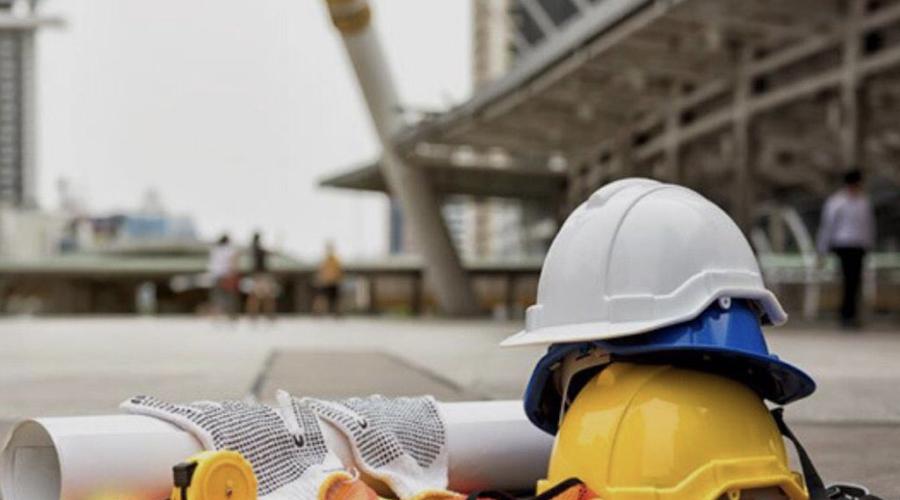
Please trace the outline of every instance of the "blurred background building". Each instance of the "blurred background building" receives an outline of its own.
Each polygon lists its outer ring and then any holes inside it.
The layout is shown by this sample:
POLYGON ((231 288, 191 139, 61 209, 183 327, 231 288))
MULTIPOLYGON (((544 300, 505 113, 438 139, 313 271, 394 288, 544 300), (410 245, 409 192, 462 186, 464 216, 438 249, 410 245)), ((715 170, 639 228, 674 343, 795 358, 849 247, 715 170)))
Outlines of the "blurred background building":
MULTIPOLYGON (((642 176, 684 184, 714 200, 738 221, 758 253, 766 278, 791 311, 813 319, 837 308, 837 263, 818 268, 813 243, 820 207, 850 165, 861 165, 868 178, 879 226, 877 247, 868 262, 865 296, 868 310, 880 316, 900 318, 900 4, 900 0, 678 0, 472 0, 472 97, 442 113, 424 113, 392 139, 395 150, 409 165, 422 170, 436 195, 455 250, 462 259, 482 310, 514 317, 533 301, 541 260, 561 221, 598 187, 625 176, 642 176)), ((6 311, 67 312, 135 312, 135 289, 150 282, 158 292, 160 312, 190 312, 201 306, 204 291, 191 277, 203 272, 208 246, 197 235, 189 216, 169 214, 152 192, 139 206, 113 213, 91 214, 74 200, 55 212, 35 207, 33 201, 34 30, 57 21, 38 17, 34 2, 0 0, 0 301, 6 311), (39 298, 43 306, 20 308, 23 298, 39 298)), ((345 309, 352 311, 421 313, 438 308, 422 270, 425 266, 399 203, 388 203, 388 256, 346 263, 345 309)), ((278 307, 283 311, 309 312, 313 265, 279 253, 272 270, 285 287, 278 307)), ((333 174, 322 186, 390 194, 378 161, 333 174)))
POLYGON ((32 206, 34 202, 34 179, 35 159, 34 146, 35 84, 34 80, 35 60, 34 42, 35 32, 41 25, 41 20, 33 13, 36 1, 0 0, 0 205, 17 207, 32 206))
MULTIPOLYGON (((900 227, 900 114, 900 2, 884 0, 791 1, 689 0, 674 2, 635 0, 494 0, 474 2, 474 64, 476 89, 472 99, 445 113, 428 116, 396 137, 396 148, 412 163, 428 171, 435 189, 445 195, 445 215, 459 253, 466 258, 540 254, 564 217, 599 186, 625 176, 642 176, 681 183, 700 191, 728 211, 746 231, 759 254, 768 281, 785 296, 792 308, 812 317, 821 309, 834 306, 835 267, 817 270, 812 242, 821 204, 850 166, 862 166, 870 182, 878 223, 878 247, 869 262, 868 301, 877 312, 898 311, 900 227), (493 240, 507 238, 516 250, 493 240)), ((354 189, 381 190, 385 187, 373 165, 328 179, 324 185, 354 189)))
POLYGON ((38 210, 35 200, 36 152, 35 138, 36 90, 35 72, 36 64, 35 40, 36 32, 44 26, 57 24, 57 20, 39 17, 36 12, 37 0, 0 0, 0 255, 20 257, 51 254, 62 231, 63 222, 57 216, 38 210))

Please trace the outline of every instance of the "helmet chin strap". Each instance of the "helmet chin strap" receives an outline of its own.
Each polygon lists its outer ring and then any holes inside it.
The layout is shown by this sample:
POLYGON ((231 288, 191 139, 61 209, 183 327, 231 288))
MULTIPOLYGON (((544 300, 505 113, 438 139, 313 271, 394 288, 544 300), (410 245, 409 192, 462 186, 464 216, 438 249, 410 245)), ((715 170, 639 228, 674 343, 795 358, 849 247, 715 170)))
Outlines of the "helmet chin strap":
POLYGON ((780 407, 770 411, 781 434, 793 443, 800 461, 803 474, 810 500, 882 500, 878 497, 870 494, 867 489, 856 485, 834 484, 826 488, 823 481, 809 455, 796 436, 787 425, 783 418, 784 409, 780 407))
POLYGON ((565 414, 568 408, 571 404, 570 393, 570 388, 571 382, 575 375, 585 370, 599 366, 605 365, 611 362, 610 354, 600 349, 592 348, 586 352, 580 353, 574 353, 564 358, 557 372, 557 388, 561 396, 560 408, 558 425, 561 425, 565 414))
POLYGON ((810 500, 828 500, 831 498, 826 491, 824 484, 811 459, 799 440, 787 425, 783 418, 784 409, 780 407, 770 411, 778 428, 782 435, 793 443, 800 461, 806 486, 810 496, 810 500))
POLYGON ((855 485, 835 484, 826 488, 823 481, 809 455, 796 436, 787 425, 783 418, 784 409, 780 407, 770 410, 774 420, 782 435, 793 443, 800 461, 803 474, 810 500, 881 500, 879 497, 872 495, 864 488, 855 485))

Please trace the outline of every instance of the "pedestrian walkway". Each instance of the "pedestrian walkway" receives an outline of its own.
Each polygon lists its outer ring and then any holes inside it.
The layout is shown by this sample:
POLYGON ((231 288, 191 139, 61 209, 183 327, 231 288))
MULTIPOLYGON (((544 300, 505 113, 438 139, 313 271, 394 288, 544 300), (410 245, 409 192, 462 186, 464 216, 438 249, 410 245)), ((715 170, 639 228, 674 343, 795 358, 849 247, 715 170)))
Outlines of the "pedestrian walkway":
POLYGON ((377 393, 389 397, 429 394, 442 401, 467 401, 485 399, 482 395, 469 391, 450 380, 428 370, 413 365, 399 356, 380 352, 350 352, 294 350, 277 349, 272 352, 254 384, 252 394, 259 401, 274 402, 276 390, 282 389, 294 394, 335 399, 377 393))
MULTIPOLYGON (((336 397, 379 392, 388 395, 432 393, 444 400, 519 398, 534 363, 541 353, 541 348, 499 349, 497 343, 520 326, 513 322, 353 318, 339 319, 284 318, 276 323, 242 321, 234 325, 191 318, 53 318, 0 320, 0 435, 17 418, 36 415, 65 415, 115 412, 117 403, 138 392, 178 401, 256 397, 266 402, 278 387, 299 394, 336 397)), ((900 362, 900 333, 884 329, 853 335, 813 328, 798 329, 780 328, 768 335, 773 351, 808 370, 819 382, 819 391, 809 399, 791 406, 788 414, 829 478, 862 481, 876 487, 887 498, 900 498, 900 454, 900 362)))

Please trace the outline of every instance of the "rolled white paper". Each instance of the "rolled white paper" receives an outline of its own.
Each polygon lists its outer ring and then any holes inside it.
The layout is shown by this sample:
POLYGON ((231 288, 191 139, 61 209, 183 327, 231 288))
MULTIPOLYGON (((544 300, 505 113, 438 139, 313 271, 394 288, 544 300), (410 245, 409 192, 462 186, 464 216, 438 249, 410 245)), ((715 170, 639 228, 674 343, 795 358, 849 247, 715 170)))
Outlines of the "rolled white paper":
MULTIPOLYGON (((41 418, 18 423, 0 455, 0 491, 4 500, 158 500, 166 498, 172 486, 171 466, 202 450, 200 443, 190 434, 168 423, 151 417, 135 415, 41 418)), ((449 462, 449 487, 457 492, 477 489, 523 489, 532 487, 544 473, 553 439, 527 422, 520 401, 440 403, 446 421, 449 462)), ((347 465, 351 465, 352 455, 343 436, 330 425, 323 425, 323 432, 329 445, 347 465)))
POLYGON ((13 431, 0 459, 0 490, 5 500, 157 500, 167 498, 172 486, 171 466, 202 450, 200 443, 190 434, 164 421, 145 416, 118 415, 110 416, 43 418, 21 422, 13 431))
POLYGON ((441 408, 447 423, 447 439, 449 459, 449 488, 455 491, 466 492, 484 489, 519 490, 534 488, 537 480, 545 477, 550 453, 553 443, 553 437, 540 430, 527 420, 521 401, 494 401, 490 402, 466 402, 441 404, 441 408))

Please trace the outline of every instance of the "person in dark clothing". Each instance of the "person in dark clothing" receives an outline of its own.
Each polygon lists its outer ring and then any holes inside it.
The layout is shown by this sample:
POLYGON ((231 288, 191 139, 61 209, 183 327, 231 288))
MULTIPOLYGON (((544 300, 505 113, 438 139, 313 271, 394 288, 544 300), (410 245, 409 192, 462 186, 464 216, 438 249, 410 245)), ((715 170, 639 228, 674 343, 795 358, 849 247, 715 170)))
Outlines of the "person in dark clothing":
POLYGON ((863 177, 860 170, 854 168, 845 175, 843 188, 829 197, 823 208, 817 241, 817 248, 821 257, 830 251, 835 253, 840 262, 843 279, 843 293, 840 314, 842 323, 845 327, 854 328, 860 326, 858 306, 862 280, 864 258, 868 250, 873 246, 875 237, 875 222, 871 203, 863 188, 863 177))
POLYGON ((843 293, 840 314, 843 325, 850 328, 860 326, 858 311, 858 306, 862 281, 863 263, 866 252, 865 248, 855 247, 834 247, 833 251, 839 259, 842 273, 843 293))
POLYGON ((260 233, 258 232, 253 235, 250 251, 252 260, 252 287, 248 295, 245 307, 246 313, 252 317, 257 317, 261 312, 272 318, 276 315, 276 300, 278 292, 278 285, 271 273, 269 267, 269 252, 262 246, 260 233))

